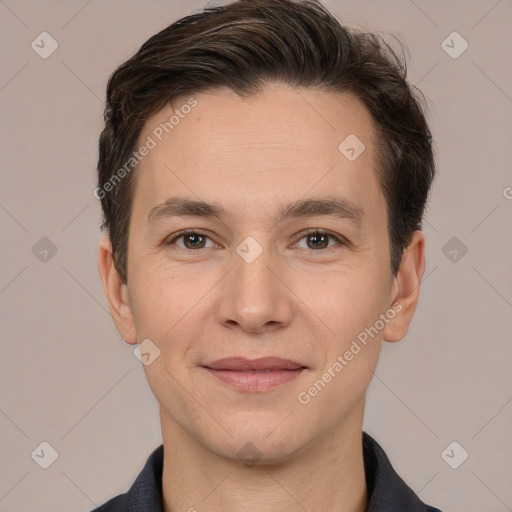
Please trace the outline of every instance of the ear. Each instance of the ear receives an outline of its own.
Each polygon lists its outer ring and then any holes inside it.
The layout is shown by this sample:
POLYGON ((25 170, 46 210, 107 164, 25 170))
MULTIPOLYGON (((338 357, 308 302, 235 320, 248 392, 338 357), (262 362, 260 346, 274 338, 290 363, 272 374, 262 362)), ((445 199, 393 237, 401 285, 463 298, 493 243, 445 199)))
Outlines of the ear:
POLYGON ((98 261, 99 270, 105 294, 109 302, 110 312, 116 327, 122 338, 129 344, 136 344, 137 340, 134 322, 129 298, 127 285, 123 283, 121 278, 115 266, 114 261, 111 240, 106 236, 100 240, 99 246, 98 261))
POLYGON ((423 276, 425 268, 425 236, 421 231, 417 230, 413 234, 410 244, 403 253, 399 270, 394 279, 393 292, 391 303, 396 313, 392 320, 386 324, 383 337, 384 341, 393 342, 399 341, 406 335, 410 323, 413 317, 418 301, 421 280, 423 276))

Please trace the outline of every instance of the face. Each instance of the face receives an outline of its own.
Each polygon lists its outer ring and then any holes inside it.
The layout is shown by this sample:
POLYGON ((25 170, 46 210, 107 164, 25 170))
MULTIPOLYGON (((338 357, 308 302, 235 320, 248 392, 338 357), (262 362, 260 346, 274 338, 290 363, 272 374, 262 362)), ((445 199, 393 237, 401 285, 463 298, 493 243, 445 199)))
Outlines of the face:
MULTIPOLYGON (((159 403, 163 428, 220 456, 237 459, 250 441, 263 461, 283 461, 311 448, 329 432, 342 432, 349 424, 361 428, 365 392, 375 368, 382 340, 404 330, 404 312, 394 304, 399 292, 399 278, 391 274, 386 202, 377 179, 376 136, 372 121, 364 105, 352 96, 274 85, 245 101, 226 89, 193 95, 196 102, 168 133, 154 130, 173 115, 170 105, 149 119, 139 141, 141 146, 150 137, 157 143, 137 166, 128 247, 128 285, 120 285, 125 309, 115 320, 128 344, 149 339, 161 354, 144 368, 150 386, 159 403)), ((173 101, 177 111, 189 98, 173 101)))

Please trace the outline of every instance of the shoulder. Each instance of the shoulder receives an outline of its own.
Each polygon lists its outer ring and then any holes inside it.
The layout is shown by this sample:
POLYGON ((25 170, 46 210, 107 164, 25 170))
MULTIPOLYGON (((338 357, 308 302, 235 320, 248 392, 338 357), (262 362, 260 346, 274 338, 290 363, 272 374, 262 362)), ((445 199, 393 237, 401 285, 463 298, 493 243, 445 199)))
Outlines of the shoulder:
POLYGON ((92 512, 125 512, 129 510, 128 506, 128 495, 125 493, 111 499, 99 507, 93 510, 92 512))
POLYGON ((365 469, 369 498, 367 512, 384 512, 397 510, 411 512, 442 512, 437 508, 424 504, 420 499, 398 474, 394 469, 390 461, 382 447, 367 433, 363 431, 363 448, 365 469))
POLYGON ((91 512, 162 512, 162 481, 163 459, 163 445, 159 445, 151 454, 148 458, 143 468, 127 492, 111 499, 92 511, 91 512))

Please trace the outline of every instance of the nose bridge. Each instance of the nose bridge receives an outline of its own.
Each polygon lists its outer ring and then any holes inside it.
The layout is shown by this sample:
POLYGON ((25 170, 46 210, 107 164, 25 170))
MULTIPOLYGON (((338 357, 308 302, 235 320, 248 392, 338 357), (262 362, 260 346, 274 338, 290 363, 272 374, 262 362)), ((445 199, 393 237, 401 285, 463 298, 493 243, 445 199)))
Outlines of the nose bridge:
POLYGON ((235 322, 248 331, 256 331, 274 326, 287 324, 291 319, 292 309, 289 295, 286 288, 276 276, 280 267, 278 259, 274 257, 274 253, 263 240, 257 241, 252 237, 247 237, 236 248, 236 252, 233 256, 233 269, 227 277, 223 290, 219 312, 221 322, 231 324, 235 322))
MULTIPOLYGON (((238 283, 242 292, 251 292, 256 295, 262 292, 270 294, 272 292, 271 288, 277 283, 271 283, 272 279, 275 279, 269 269, 276 265, 268 245, 265 248, 252 237, 248 237, 237 247, 236 251, 237 255, 234 259, 234 276, 235 284, 238 283)), ((245 293, 250 296, 250 293, 245 293)))

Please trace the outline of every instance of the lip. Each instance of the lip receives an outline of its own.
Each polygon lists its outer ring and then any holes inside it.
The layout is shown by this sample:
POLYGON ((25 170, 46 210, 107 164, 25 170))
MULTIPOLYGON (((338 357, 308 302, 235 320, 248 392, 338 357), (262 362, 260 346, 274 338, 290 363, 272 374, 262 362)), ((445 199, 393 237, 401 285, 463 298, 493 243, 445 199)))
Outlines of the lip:
POLYGON ((269 356, 251 360, 243 357, 235 357, 225 358, 203 365, 207 368, 215 370, 227 370, 244 372, 247 371, 259 371, 268 370, 272 371, 283 370, 295 370, 301 368, 305 368, 305 366, 297 362, 287 359, 269 356))
POLYGON ((297 378, 307 367, 297 362, 291 360, 275 357, 265 357, 252 360, 241 357, 233 357, 221 359, 202 366, 213 376, 219 380, 240 391, 251 393, 264 392, 291 381, 297 378))

